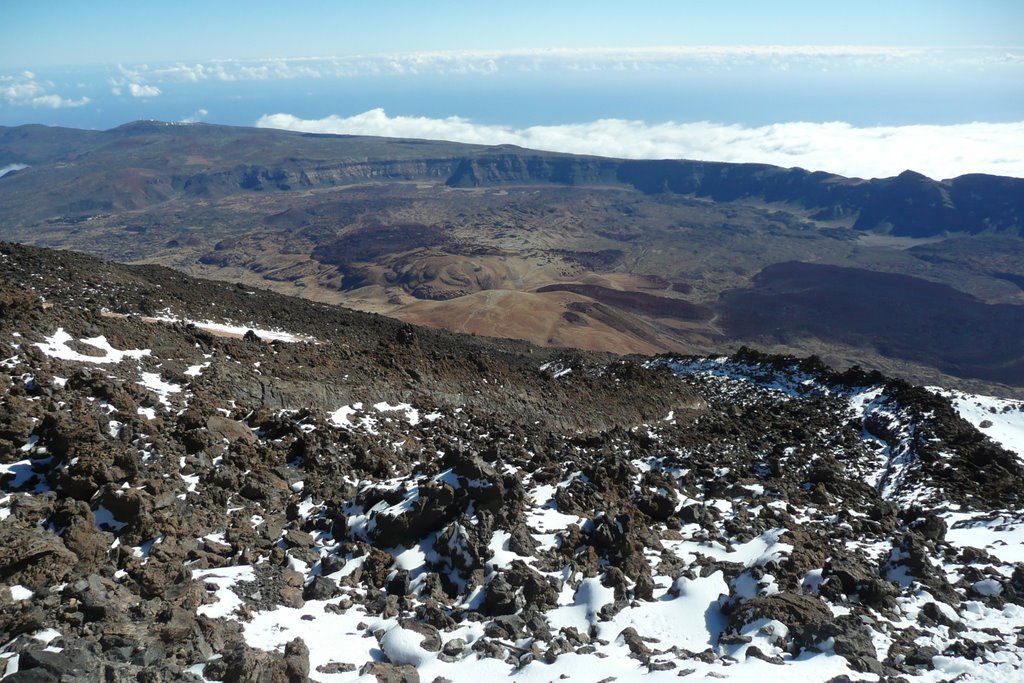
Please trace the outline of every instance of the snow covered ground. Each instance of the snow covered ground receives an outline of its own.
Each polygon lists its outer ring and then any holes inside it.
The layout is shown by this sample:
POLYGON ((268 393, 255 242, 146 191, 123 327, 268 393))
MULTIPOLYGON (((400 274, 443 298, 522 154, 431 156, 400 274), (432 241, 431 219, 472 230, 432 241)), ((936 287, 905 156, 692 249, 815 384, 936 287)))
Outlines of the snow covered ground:
POLYGON ((954 390, 948 390, 936 387, 928 387, 936 393, 949 398, 961 416, 1001 446, 1016 453, 1024 460, 1024 401, 969 394, 954 390))
MULTIPOLYGON (((973 509, 941 498, 942 488, 928 479, 920 448, 928 417, 899 402, 886 385, 850 387, 827 383, 806 370, 713 358, 666 362, 712 406, 702 419, 728 417, 695 443, 673 405, 658 406, 657 419, 592 441, 580 434, 547 439, 545 460, 522 433, 500 433, 465 406, 438 408, 409 394, 353 396, 315 414, 287 408, 260 418, 283 428, 271 436, 242 417, 232 401, 215 404, 191 430, 207 434, 218 421, 229 436, 175 456, 160 476, 178 486, 171 497, 190 506, 217 499, 225 525, 184 540, 196 548, 224 546, 223 566, 188 565, 207 598, 195 615, 239 621, 247 645, 278 654, 297 637, 307 645, 312 678, 328 683, 376 680, 367 663, 414 667, 420 680, 627 681, 727 680, 741 682, 858 680, 880 681, 881 661, 900 666, 910 656, 928 663, 901 671, 909 681, 1021 681, 1024 608, 1007 598, 1024 564, 1024 509, 973 509), (786 424, 785 441, 761 445, 758 434, 741 434, 743 423, 797 407, 812 403, 807 424, 786 424), (240 452, 276 453, 269 486, 246 499, 237 492, 260 462, 240 452), (341 444, 354 445, 343 457, 378 457, 376 476, 355 477, 349 459, 332 471, 341 444), (259 529, 271 550, 253 558, 230 545, 259 529), (303 599, 277 600, 283 570, 303 599), (497 584, 510 578, 511 607, 494 607, 497 584), (846 495, 878 505, 874 511, 841 502, 846 495), (323 469, 303 471, 302 459, 317 459, 323 469), (311 480, 333 471, 330 489, 311 480), (816 630, 842 625, 833 635, 815 635, 816 630), (811 614, 787 614, 787 603, 811 614), (310 592, 320 581, 326 595, 310 592)), ((149 349, 117 349, 102 336, 75 341, 62 329, 32 345, 48 357, 72 365, 93 365, 151 393, 137 413, 152 421, 181 415, 207 379, 238 359, 198 350, 167 376, 149 349)), ((937 390, 985 434, 1024 457, 1024 403, 937 390)), ((51 456, 35 435, 0 470, 8 495, 0 496, 0 524, 11 516, 11 498, 46 492, 43 471, 51 456)), ((84 402, 102 407, 102 437, 119 440, 133 417, 90 395, 84 402)), ((129 528, 112 507, 96 503, 91 508, 96 527, 114 536, 129 528)), ((130 556, 144 567, 162 537, 131 541, 130 556)), ((583 375, 555 362, 540 367, 562 386, 583 375)), ((143 463, 157 462, 161 454, 141 436, 133 443, 143 463)), ((284 331, 253 329, 264 340, 308 341, 284 331)), ((0 676, 17 671, 19 655, 0 652, 0 676)), ((209 323, 209 330, 238 337, 253 328, 209 323)), ((60 644, 61 632, 40 628, 28 637, 60 644)), ((9 591, 13 603, 32 599, 33 592, 17 583, 9 591)), ((187 669, 200 676, 221 652, 187 669)), ((248 357, 245 371, 259 375, 266 367, 248 357)), ((121 497, 133 491, 127 480, 112 482, 121 497)), ((124 569, 113 577, 127 587, 133 579, 124 569)))
POLYGON ((45 354, 55 358, 78 362, 105 364, 118 363, 126 359, 138 359, 151 354, 149 349, 115 349, 108 342, 105 337, 84 338, 76 341, 82 344, 94 348, 97 354, 79 352, 71 348, 68 343, 74 341, 73 337, 62 328, 58 328, 56 332, 43 342, 34 344, 45 354))
POLYGON ((267 329, 254 325, 243 325, 218 322, 208 320, 202 321, 194 320, 168 315, 162 315, 150 319, 154 322, 191 324, 200 329, 219 336, 242 337, 251 330, 263 341, 277 341, 290 343, 313 342, 312 338, 277 329, 267 329))

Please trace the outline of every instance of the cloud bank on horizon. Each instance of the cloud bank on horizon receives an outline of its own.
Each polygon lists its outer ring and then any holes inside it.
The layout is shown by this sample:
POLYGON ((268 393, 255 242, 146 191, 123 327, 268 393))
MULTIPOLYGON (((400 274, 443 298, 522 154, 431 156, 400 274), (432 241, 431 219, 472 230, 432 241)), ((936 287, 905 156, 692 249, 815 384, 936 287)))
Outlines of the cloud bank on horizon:
POLYGON ((636 120, 604 119, 578 124, 533 126, 522 128, 477 123, 462 117, 433 118, 389 115, 382 109, 375 109, 353 116, 304 119, 284 113, 261 116, 255 126, 305 132, 433 139, 488 145, 509 144, 540 150, 636 159, 680 158, 745 163, 761 163, 837 173, 849 177, 889 177, 910 169, 938 180, 975 172, 1024 178, 1024 122, 858 127, 842 122, 793 122, 754 127, 706 122, 652 124, 636 120))
POLYGON ((700 70, 729 70, 739 68, 766 68, 780 73, 793 69, 869 69, 903 67, 958 68, 1018 68, 1024 65, 1024 48, 974 48, 816 45, 796 46, 721 46, 713 45, 630 48, 567 48, 484 50, 459 50, 325 57, 247 59, 220 59, 201 62, 158 65, 117 65, 123 80, 139 83, 222 81, 247 81, 394 76, 480 75, 569 72, 667 73, 700 70))

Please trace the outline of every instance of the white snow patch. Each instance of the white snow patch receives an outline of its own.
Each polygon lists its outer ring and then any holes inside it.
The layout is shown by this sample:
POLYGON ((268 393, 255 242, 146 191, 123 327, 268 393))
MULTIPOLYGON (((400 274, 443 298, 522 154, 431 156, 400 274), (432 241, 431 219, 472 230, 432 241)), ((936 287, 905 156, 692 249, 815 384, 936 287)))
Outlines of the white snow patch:
POLYGON ((982 549, 1003 561, 1009 563, 1024 562, 1024 519, 1005 515, 987 515, 983 513, 947 513, 944 517, 949 527, 946 536, 946 541, 958 547, 968 546, 982 549))
POLYGON ((55 629, 51 628, 48 628, 32 634, 32 638, 41 642, 47 644, 61 637, 61 633, 55 629))
POLYGON ((492 554, 485 564, 498 568, 506 568, 510 567, 512 562, 517 559, 529 564, 533 562, 535 558, 520 555, 508 549, 511 536, 509 532, 500 529, 493 532, 488 548, 492 554))
POLYGON ((182 389, 180 385, 174 384, 166 381, 162 379, 159 373, 149 372, 144 372, 140 374, 141 380, 139 384, 157 394, 161 404, 170 407, 169 395, 176 393, 180 393, 182 389))
POLYGON ((308 342, 315 342, 314 338, 276 329, 270 329, 262 328, 251 325, 238 325, 208 321, 198 321, 179 318, 173 316, 163 315, 152 319, 153 321, 171 323, 182 322, 193 325, 197 328, 221 336, 242 337, 249 331, 255 333, 261 340, 293 343, 308 342))
POLYGON ((954 407, 961 416, 1002 447, 1015 453, 1024 460, 1024 401, 969 394, 953 390, 949 390, 928 386, 929 390, 950 399, 954 407))
POLYGON ((980 595, 989 597, 994 596, 999 596, 1002 592, 1002 585, 997 581, 993 579, 984 579, 974 583, 972 586, 973 590, 980 595))
POLYGON ((426 651, 419 646, 424 637, 422 634, 399 626, 395 626, 386 632, 381 639, 380 648, 392 663, 402 665, 407 664, 417 667, 421 667, 436 656, 426 651))
MULTIPOLYGON (((32 461, 29 459, 19 461, 7 464, 0 463, 0 478, 10 476, 5 485, 11 489, 18 489, 22 487, 37 475, 32 468, 32 461)), ((46 484, 42 484, 37 487, 37 491, 41 490, 46 484)))
POLYGON ((395 555, 394 569, 412 571, 424 566, 426 559, 426 554, 420 546, 414 546, 395 555))
POLYGON ((199 377, 206 368, 210 366, 211 362, 206 362, 201 364, 189 366, 184 372, 184 375, 191 377, 199 377))
POLYGON ((718 541, 663 541, 664 545, 668 546, 680 557, 692 562, 699 553, 718 560, 740 563, 748 567, 764 565, 770 561, 780 562, 792 549, 792 545, 781 542, 780 539, 786 530, 779 528, 764 533, 746 543, 727 548, 718 541))
POLYGON ((11 594, 13 600, 18 601, 29 599, 33 596, 34 592, 30 589, 19 584, 9 586, 11 594))
POLYGON ((564 627, 576 627, 580 632, 588 633, 591 625, 598 623, 600 610, 605 605, 614 601, 614 589, 603 586, 599 577, 591 577, 583 580, 573 595, 572 603, 546 613, 549 621, 556 629, 564 627))
POLYGON ((34 344, 47 356, 75 362, 96 363, 102 364, 117 363, 126 358, 138 359, 151 353, 149 349, 119 350, 112 347, 103 336, 78 340, 82 343, 93 347, 103 352, 104 356, 93 356, 80 353, 66 345, 74 338, 61 327, 51 336, 46 338, 46 342, 34 344))
POLYGON ((363 404, 359 402, 350 405, 346 405, 341 407, 330 415, 328 418, 332 425, 339 427, 350 427, 354 426, 350 418, 353 415, 362 410, 363 404))
POLYGON ((380 412, 404 412, 406 421, 412 426, 417 425, 420 420, 419 411, 406 403, 400 403, 395 405, 391 405, 386 402, 379 402, 374 405, 375 409, 380 412))
POLYGON ((193 570, 193 579, 202 581, 206 584, 215 586, 214 593, 216 602, 198 607, 196 611, 197 615, 205 615, 210 618, 231 617, 235 610, 242 606, 242 601, 231 589, 236 583, 255 581, 255 572, 251 566, 235 566, 222 568, 193 570))

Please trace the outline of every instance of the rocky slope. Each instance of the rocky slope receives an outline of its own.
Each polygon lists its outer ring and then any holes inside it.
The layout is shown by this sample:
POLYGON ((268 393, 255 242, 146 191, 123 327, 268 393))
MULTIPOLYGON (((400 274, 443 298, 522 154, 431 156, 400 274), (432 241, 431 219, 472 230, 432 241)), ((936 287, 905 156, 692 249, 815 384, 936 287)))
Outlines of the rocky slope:
POLYGON ((1020 680, 1024 660, 1024 405, 922 387, 855 369, 837 373, 817 361, 742 352, 730 358, 623 358, 449 334, 237 286, 193 280, 164 268, 127 268, 68 253, 1 244, 0 257, 0 498, 0 676, 9 681, 457 681, 486 676, 531 680, 677 680, 681 675, 742 680, 1020 680))

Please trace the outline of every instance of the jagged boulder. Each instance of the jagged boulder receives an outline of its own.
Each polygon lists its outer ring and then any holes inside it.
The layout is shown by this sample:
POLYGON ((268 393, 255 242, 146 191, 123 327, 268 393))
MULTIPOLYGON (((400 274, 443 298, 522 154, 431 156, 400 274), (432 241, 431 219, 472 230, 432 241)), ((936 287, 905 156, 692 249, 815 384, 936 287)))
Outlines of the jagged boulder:
POLYGON ((374 516, 374 525, 371 532, 374 540, 384 547, 402 546, 410 547, 420 541, 426 534, 438 530, 447 522, 458 507, 455 489, 449 484, 442 482, 432 482, 418 487, 415 498, 407 509, 397 512, 385 511, 374 516))
POLYGON ((50 532, 37 528, 24 528, 8 525, 0 525, 0 580, 7 584, 20 584, 32 589, 38 589, 62 582, 69 578, 78 563, 78 557, 64 546, 59 538, 50 532))

